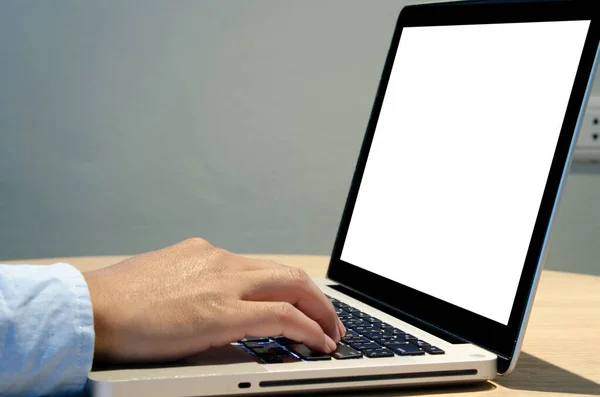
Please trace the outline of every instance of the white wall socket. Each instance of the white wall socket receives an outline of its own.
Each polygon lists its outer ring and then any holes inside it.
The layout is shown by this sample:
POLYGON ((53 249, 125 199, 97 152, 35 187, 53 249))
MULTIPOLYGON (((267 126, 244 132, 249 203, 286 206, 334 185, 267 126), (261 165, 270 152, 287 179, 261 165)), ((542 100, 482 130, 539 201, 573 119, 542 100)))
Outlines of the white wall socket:
POLYGON ((590 96, 581 126, 573 157, 573 160, 577 162, 600 163, 600 95, 593 95, 590 96))

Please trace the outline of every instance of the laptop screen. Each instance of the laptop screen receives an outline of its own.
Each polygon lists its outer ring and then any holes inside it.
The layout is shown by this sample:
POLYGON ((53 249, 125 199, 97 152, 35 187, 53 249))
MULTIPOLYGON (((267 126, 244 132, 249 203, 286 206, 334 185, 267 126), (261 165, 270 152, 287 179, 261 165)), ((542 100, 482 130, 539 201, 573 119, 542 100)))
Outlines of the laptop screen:
POLYGON ((403 29, 341 254, 344 261, 505 325, 509 319, 585 41, 591 21, 566 21, 444 26, 416 26, 403 29))

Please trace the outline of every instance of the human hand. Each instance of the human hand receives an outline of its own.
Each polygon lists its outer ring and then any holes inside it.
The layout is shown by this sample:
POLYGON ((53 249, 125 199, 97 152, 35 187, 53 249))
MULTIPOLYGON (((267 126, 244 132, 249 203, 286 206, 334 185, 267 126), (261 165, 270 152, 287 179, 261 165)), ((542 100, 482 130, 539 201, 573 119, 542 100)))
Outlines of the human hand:
POLYGON ((346 331, 329 300, 302 270, 269 261, 242 257, 215 247, 203 239, 190 239, 163 249, 135 256, 115 265, 84 273, 89 289, 93 307, 96 337, 95 346, 95 360, 118 362, 148 360, 171 360, 189 356, 212 347, 223 346, 247 336, 271 336, 282 335, 304 344, 311 349, 330 353, 346 331))

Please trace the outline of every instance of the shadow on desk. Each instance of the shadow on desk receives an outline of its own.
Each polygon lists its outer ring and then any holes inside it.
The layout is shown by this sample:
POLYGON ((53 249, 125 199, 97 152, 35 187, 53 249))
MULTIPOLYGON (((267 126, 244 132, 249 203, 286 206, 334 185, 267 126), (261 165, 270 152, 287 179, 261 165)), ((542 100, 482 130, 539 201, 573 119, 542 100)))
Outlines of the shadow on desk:
POLYGON ((600 396, 600 384, 582 377, 522 351, 519 358, 515 371, 505 378, 498 378, 494 381, 499 385, 509 389, 559 393, 582 394, 600 396))

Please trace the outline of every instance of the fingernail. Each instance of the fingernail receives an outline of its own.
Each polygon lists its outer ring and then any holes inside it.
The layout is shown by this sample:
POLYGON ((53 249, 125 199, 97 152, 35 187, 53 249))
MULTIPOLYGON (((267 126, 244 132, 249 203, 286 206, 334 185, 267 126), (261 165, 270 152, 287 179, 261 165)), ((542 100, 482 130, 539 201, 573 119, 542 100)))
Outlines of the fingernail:
POLYGON ((330 353, 337 349, 337 344, 327 335, 325 335, 325 339, 326 345, 327 346, 329 350, 328 349, 327 353, 330 353))

